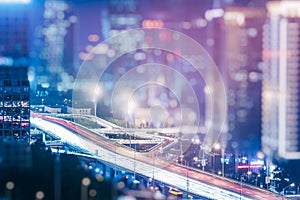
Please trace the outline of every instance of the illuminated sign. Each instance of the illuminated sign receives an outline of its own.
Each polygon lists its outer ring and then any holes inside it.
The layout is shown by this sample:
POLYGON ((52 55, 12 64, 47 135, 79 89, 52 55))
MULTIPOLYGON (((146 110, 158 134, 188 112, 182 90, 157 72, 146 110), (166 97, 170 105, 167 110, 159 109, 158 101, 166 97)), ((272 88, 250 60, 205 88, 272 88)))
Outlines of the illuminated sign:
POLYGON ((244 169, 257 169, 262 168, 262 165, 238 165, 237 168, 241 170, 244 169))

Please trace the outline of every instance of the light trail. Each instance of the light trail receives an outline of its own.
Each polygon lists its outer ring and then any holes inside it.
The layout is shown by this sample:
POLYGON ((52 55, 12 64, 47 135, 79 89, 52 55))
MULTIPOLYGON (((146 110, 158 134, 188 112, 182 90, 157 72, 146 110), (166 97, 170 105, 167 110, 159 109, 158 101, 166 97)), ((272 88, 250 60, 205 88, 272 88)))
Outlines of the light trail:
MULTIPOLYGON (((78 134, 71 131, 61 125, 39 118, 31 118, 31 123, 40 129, 46 132, 50 132, 56 135, 64 141, 77 146, 91 153, 96 158, 136 173, 141 174, 147 177, 152 177, 156 180, 175 187, 193 194, 213 199, 236 200, 240 199, 247 200, 252 199, 247 195, 254 196, 259 193, 252 194, 250 189, 244 189, 241 196, 239 189, 235 189, 236 192, 229 191, 220 187, 214 185, 224 185, 224 181, 219 180, 215 177, 211 176, 211 184, 203 183, 189 176, 197 177, 194 175, 198 175, 198 177, 205 176, 204 174, 196 174, 197 172, 170 164, 169 166, 159 167, 159 163, 157 160, 155 164, 149 164, 149 159, 152 163, 152 158, 146 157, 149 154, 135 153, 129 149, 125 148, 103 141, 101 143, 93 138, 89 138, 83 137, 78 134), (177 169, 177 173, 173 172, 177 169)), ((271 199, 280 199, 276 197, 271 199)), ((76 130, 80 132, 80 129, 76 130)))

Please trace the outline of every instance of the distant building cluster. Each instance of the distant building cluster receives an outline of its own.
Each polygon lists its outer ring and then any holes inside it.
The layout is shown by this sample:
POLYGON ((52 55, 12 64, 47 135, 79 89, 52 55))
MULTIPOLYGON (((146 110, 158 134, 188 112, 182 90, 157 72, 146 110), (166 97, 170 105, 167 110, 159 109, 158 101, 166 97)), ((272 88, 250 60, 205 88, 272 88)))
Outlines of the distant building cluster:
POLYGON ((228 132, 227 137, 228 143, 227 148, 235 151, 253 154, 261 150, 268 159, 287 159, 295 160, 300 159, 299 120, 299 37, 300 26, 299 2, 293 1, 274 1, 254 7, 248 6, 223 6, 219 4, 214 4, 214 8, 206 11, 207 29, 208 33, 207 48, 222 73, 227 88, 228 102, 228 132))
MULTIPOLYGON (((29 103, 43 105, 46 112, 66 112, 54 107, 61 103, 71 113, 111 116, 115 114, 110 108, 112 94, 116 86, 131 68, 135 67, 133 76, 126 76, 131 79, 139 74, 135 81, 125 81, 131 88, 140 84, 141 76, 146 74, 145 79, 166 85, 145 85, 135 90, 132 96, 139 102, 128 110, 132 116, 117 116, 123 120, 140 123, 153 121, 149 108, 157 107, 160 114, 171 110, 170 115, 160 115, 161 119, 157 121, 158 126, 173 126, 179 117, 176 111, 182 103, 180 98, 187 102, 196 100, 190 98, 189 91, 182 80, 168 78, 176 75, 166 70, 150 70, 150 65, 160 64, 168 66, 183 76, 194 91, 201 115, 196 119, 201 126, 207 126, 212 109, 208 102, 210 98, 204 80, 189 63, 180 57, 180 49, 173 52, 166 52, 160 49, 139 49, 121 56, 112 63, 107 63, 116 53, 113 48, 104 45, 96 46, 101 42, 126 29, 143 28, 166 28, 181 32, 193 38, 206 50, 218 67, 224 81, 227 95, 227 116, 222 139, 227 142, 227 150, 231 152, 243 152, 254 155, 262 150, 263 154, 269 158, 300 159, 299 122, 299 77, 300 3, 295 1, 265 2, 250 1, 246 4, 232 1, 214 1, 203 4, 193 0, 194 5, 171 6, 166 9, 166 5, 174 5, 168 0, 161 4, 129 0, 100 1, 98 9, 92 9, 95 16, 91 19, 81 21, 82 13, 89 9, 86 3, 78 4, 67 1, 47 1, 35 4, 41 7, 39 25, 33 32, 38 39, 30 39, 32 20, 28 4, 0 5, 0 64, 2 77, 0 81, 1 99, 1 138, 27 141, 29 126, 29 103), (72 102, 72 88, 76 72, 80 67, 81 62, 89 63, 94 66, 93 56, 97 57, 96 64, 109 66, 99 81, 104 82, 102 94, 97 97, 93 94, 83 97, 86 102, 72 102), (142 109, 134 116, 133 111, 138 105, 142 109), (98 25, 90 29, 90 21, 98 25), (176 91, 164 86, 173 85, 176 91), (29 86, 33 86, 30 94, 29 86)), ((162 33, 158 40, 169 41, 171 45, 182 45, 175 36, 162 33)), ((139 38, 134 37, 121 48, 126 49, 126 45, 133 46, 139 42, 139 38)), ((116 102, 128 113, 120 96, 116 97, 116 102)), ((150 38, 143 38, 146 42, 151 43, 150 38)), ((185 108, 184 112, 190 111, 185 108)))

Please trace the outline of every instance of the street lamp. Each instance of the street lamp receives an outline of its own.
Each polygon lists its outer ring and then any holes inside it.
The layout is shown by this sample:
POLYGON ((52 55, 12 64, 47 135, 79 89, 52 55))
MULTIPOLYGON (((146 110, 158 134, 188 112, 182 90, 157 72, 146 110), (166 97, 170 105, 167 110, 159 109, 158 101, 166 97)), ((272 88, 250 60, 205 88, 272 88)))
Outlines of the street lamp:
POLYGON ((241 176, 240 181, 240 199, 242 199, 242 182, 244 178, 245 177, 241 176))
MULTIPOLYGON (((130 129, 131 127, 135 127, 135 117, 134 115, 137 110, 138 106, 138 105, 134 99, 132 98, 133 99, 129 99, 127 103, 127 108, 126 112, 127 112, 126 114, 128 118, 129 124, 130 129)), ((126 125, 127 127, 127 123, 126 121, 126 125)))
POLYGON ((181 160, 184 161, 186 168, 186 173, 187 183, 186 181, 187 189, 187 198, 189 198, 189 182, 188 169, 189 171, 188 167, 190 167, 190 162, 194 161, 192 162, 194 162, 198 160, 197 156, 196 158, 195 156, 193 159, 188 161, 186 160, 181 160))
POLYGON ((258 186, 258 179, 259 179, 261 175, 259 173, 256 177, 256 185, 254 186, 258 186))
MULTIPOLYGON (((225 168, 224 163, 225 165, 225 158, 224 160, 225 154, 225 149, 221 146, 222 145, 218 142, 214 144, 213 149, 217 150, 217 151, 221 150, 221 154, 222 160, 221 159, 222 168, 222 172, 221 170, 222 176, 226 175, 224 173, 225 169, 223 168, 225 168)), ((213 166, 215 170, 216 161, 215 163, 215 156, 213 152, 213 160, 214 164, 213 162, 214 165, 213 166)))
POLYGON ((283 199, 284 199, 285 191, 286 189, 290 187, 294 187, 295 185, 295 183, 292 183, 283 188, 282 193, 283 191, 282 198, 283 199))
POLYGON ((93 100, 92 98, 94 105, 94 114, 96 118, 97 115, 97 105, 98 99, 102 94, 102 89, 98 86, 97 86, 94 91, 93 96, 93 100))

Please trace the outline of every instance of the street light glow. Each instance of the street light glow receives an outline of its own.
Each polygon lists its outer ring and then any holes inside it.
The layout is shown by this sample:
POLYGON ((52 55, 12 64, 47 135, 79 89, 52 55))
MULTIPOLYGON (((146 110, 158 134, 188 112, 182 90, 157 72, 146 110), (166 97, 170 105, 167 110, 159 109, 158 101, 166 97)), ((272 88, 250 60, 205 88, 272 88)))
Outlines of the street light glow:
POLYGON ((215 143, 214 148, 214 149, 218 150, 222 148, 221 147, 220 143, 215 143))

